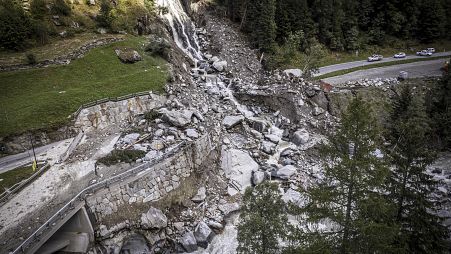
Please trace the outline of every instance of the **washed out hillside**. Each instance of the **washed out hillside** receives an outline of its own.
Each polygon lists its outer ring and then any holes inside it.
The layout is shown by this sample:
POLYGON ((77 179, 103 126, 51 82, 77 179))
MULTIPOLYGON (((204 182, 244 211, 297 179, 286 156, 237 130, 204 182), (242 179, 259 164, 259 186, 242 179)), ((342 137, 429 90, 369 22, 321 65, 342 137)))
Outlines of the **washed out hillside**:
POLYGON ((451 0, 386 1, 368 0, 0 0, 0 254, 69 253, 109 254, 154 253, 239 254, 346 253, 451 253, 451 75, 448 70, 451 52, 451 0))

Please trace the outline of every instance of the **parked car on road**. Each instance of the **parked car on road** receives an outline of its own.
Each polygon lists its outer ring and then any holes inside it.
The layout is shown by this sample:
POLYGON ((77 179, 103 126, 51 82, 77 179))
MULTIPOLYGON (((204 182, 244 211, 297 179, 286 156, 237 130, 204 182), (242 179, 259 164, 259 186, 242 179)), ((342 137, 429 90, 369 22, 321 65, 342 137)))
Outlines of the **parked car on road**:
POLYGON ((435 48, 428 48, 426 49, 428 52, 435 53, 436 49, 435 51, 435 48))
POLYGON ((403 52, 400 52, 396 54, 395 53, 394 58, 405 58, 406 56, 407 55, 403 52))
POLYGON ((377 55, 375 54, 369 57, 368 58, 368 62, 379 61, 380 61, 384 58, 383 57, 382 55, 377 55))
POLYGON ((424 50, 416 52, 416 55, 421 56, 432 56, 433 53, 426 50, 424 50))

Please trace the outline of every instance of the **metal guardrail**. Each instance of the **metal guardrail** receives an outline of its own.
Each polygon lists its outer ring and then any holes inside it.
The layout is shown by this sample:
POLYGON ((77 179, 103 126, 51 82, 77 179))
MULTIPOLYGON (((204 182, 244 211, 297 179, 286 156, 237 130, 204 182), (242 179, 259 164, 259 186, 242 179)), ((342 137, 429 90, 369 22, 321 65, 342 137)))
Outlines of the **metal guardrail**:
POLYGON ((156 165, 171 156, 185 148, 189 148, 195 141, 189 142, 184 141, 169 151, 161 156, 156 158, 151 161, 135 167, 113 177, 89 186, 81 191, 49 219, 14 250, 11 254, 21 254, 26 252, 35 243, 40 241, 40 236, 52 229, 59 221, 63 220, 68 213, 72 210, 81 202, 85 202, 86 197, 93 194, 100 189, 108 188, 112 184, 120 182, 129 177, 135 176, 142 171, 156 165))
POLYGON ((12 186, 9 190, 4 192, 0 194, 0 206, 1 206, 9 200, 12 196, 18 192, 41 174, 50 167, 50 165, 46 160, 44 164, 37 172, 36 172, 28 178, 25 180, 12 186))

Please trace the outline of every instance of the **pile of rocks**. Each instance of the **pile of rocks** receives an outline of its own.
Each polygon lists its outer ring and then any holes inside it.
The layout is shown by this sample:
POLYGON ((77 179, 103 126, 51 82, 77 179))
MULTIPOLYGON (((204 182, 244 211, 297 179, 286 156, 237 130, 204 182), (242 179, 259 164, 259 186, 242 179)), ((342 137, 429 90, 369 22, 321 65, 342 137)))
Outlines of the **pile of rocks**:
POLYGON ((356 87, 387 87, 387 88, 392 85, 396 85, 400 83, 397 78, 378 78, 374 79, 365 79, 354 81, 349 81, 344 84, 344 86, 351 88, 356 87))

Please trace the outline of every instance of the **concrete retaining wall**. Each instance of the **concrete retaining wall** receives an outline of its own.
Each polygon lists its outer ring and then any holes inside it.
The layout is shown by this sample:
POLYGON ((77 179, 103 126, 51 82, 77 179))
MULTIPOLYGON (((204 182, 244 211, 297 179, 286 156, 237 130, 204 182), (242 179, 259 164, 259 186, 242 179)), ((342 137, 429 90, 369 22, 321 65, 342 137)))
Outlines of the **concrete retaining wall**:
POLYGON ((166 97, 150 93, 149 94, 120 100, 120 96, 117 101, 108 101, 84 108, 80 110, 75 121, 74 127, 84 130, 95 129, 102 129, 111 124, 131 123, 136 115, 142 114, 151 110, 162 106, 166 101, 166 97))
MULTIPOLYGON (((104 218, 117 212, 121 207, 157 201, 180 187, 183 180, 191 176, 201 164, 215 148, 215 141, 208 133, 192 143, 171 157, 164 161, 142 171, 135 176, 124 181, 110 186, 106 189, 97 192, 86 199, 87 206, 96 219, 97 225, 102 224, 104 218)), ((139 218, 128 218, 131 220, 136 220, 139 218)))

